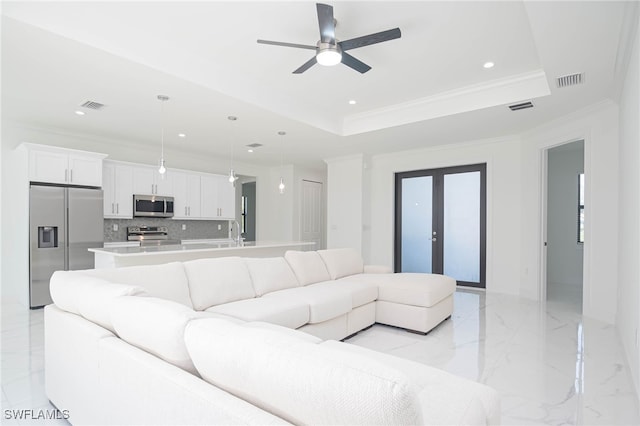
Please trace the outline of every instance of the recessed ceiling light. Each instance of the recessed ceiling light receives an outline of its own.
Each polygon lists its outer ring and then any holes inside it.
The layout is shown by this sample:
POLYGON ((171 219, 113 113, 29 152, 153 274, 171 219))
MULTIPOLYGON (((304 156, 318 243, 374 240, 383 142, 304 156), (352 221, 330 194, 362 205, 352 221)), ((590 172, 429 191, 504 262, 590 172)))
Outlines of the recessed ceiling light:
POLYGON ((494 62, 492 62, 488 61, 490 62, 485 62, 483 65, 483 66, 485 69, 489 69, 495 66, 494 62))
POLYGON ((85 115, 85 112, 78 110, 77 111, 76 109, 75 114, 81 116, 85 115))
POLYGON ((350 100, 347 102, 351 105, 355 105, 357 103, 356 100, 350 100))
POLYGON ((186 134, 184 133, 180 133, 179 132, 178 137, 183 138, 187 137, 186 136, 186 134))
POLYGON ((252 149, 248 149, 247 151, 248 153, 252 153, 255 151, 252 149))

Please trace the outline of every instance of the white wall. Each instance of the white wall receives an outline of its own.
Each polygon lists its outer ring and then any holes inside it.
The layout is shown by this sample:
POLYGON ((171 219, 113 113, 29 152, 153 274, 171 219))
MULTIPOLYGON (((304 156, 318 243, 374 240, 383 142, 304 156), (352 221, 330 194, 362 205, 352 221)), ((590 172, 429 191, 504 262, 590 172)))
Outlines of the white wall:
POLYGON ((583 173, 584 144, 581 140, 565 145, 550 149, 548 153, 548 165, 547 214, 548 221, 547 230, 547 287, 549 291, 553 288, 560 289, 564 287, 579 287, 579 295, 582 291, 583 271, 583 246, 578 241, 578 230, 579 174, 583 173))
MULTIPOLYGON (((394 179, 395 173, 407 171, 481 163, 487 163, 487 290, 505 293, 518 294, 518 285, 520 257, 520 176, 519 172, 520 160, 520 142, 516 136, 493 141, 480 141, 452 146, 445 146, 373 156, 368 168, 370 199, 365 208, 370 213, 370 223, 365 224, 365 229, 370 229, 370 241, 367 245, 369 250, 365 252, 365 260, 369 263, 393 266, 394 228, 394 179)), ((331 182, 332 177, 330 168, 329 178, 331 182)))
POLYGON ((620 142, 618 175, 619 187, 619 209, 618 224, 620 231, 620 237, 618 243, 618 307, 616 322, 621 340, 625 350, 637 393, 640 393, 640 356, 637 333, 640 326, 640 317, 638 312, 640 305, 640 227, 639 223, 640 195, 640 110, 639 106, 640 102, 640 31, 637 31, 633 44, 631 57, 624 82, 620 103, 620 142))
POLYGON ((527 194, 522 199, 521 211, 522 223, 522 256, 521 295, 535 299, 542 297, 542 289, 543 239, 543 218, 544 205, 542 201, 544 179, 543 154, 545 149, 569 142, 580 140, 585 140, 585 234, 583 280, 583 314, 610 323, 614 322, 616 312, 618 236, 618 177, 614 171, 618 169, 618 108, 613 102, 605 101, 554 121, 523 135, 522 156, 522 194, 527 194))
MULTIPOLYGON (((158 152, 149 152, 149 147, 129 141, 102 139, 94 136, 69 134, 49 129, 46 130, 22 127, 3 122, 1 155, 2 167, 1 207, 2 211, 2 297, 16 299, 28 307, 28 179, 25 154, 15 148, 20 144, 26 142, 64 147, 108 154, 110 159, 150 164, 156 164, 158 152)), ((257 180, 257 240, 292 240, 293 193, 281 197, 278 193, 277 183, 280 168, 273 170, 267 167, 234 162, 234 168, 238 174, 255 176, 257 180)), ((172 167, 203 172, 227 174, 230 166, 229 160, 177 150, 165 147, 165 156, 168 167, 172 167)), ((293 175, 293 168, 289 166, 284 168, 288 175, 284 177, 292 183, 293 175)))
POLYGON ((352 156, 327 160, 327 243, 328 248, 352 247, 362 253, 363 205, 363 155, 352 156))

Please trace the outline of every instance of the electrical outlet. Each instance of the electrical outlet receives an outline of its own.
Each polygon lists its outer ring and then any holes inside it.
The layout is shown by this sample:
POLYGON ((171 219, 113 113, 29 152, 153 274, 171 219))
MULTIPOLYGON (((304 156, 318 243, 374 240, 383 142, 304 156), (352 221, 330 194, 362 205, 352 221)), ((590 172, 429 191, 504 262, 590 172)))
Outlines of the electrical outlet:
POLYGON ((119 227, 118 228, 118 224, 113 224, 112 228, 114 232, 115 231, 118 231, 119 227))
POLYGON ((219 224, 217 226, 218 231, 221 231, 222 230, 222 226, 223 225, 219 224))
POLYGON ((187 228, 186 224, 182 224, 182 229, 184 232, 187 228))

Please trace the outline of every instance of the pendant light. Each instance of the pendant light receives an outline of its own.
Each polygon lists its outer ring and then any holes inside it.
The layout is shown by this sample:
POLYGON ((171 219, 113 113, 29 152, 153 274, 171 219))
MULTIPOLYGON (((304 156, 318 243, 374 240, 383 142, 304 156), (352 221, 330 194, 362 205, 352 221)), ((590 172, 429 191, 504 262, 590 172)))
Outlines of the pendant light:
MULTIPOLYGON (((228 178, 229 183, 235 187, 235 183, 238 178, 233 168, 234 150, 234 139, 235 138, 231 137, 231 163, 230 170, 228 178)), ((236 120, 239 119, 235 116, 228 116, 228 120, 232 122, 238 121, 236 120)))
POLYGON ((159 167, 158 171, 160 175, 164 178, 166 171, 164 155, 164 102, 168 101, 169 97, 165 95, 157 95, 157 99, 161 101, 161 154, 159 162, 159 167))
MULTIPOLYGON (((283 174, 283 159, 284 143, 284 139, 281 139, 281 165, 280 170, 281 174, 279 183, 278 188, 280 194, 283 195, 285 191, 285 185, 282 174, 283 174)), ((286 132, 282 131, 278 131, 278 135, 282 136, 286 135, 286 132)))

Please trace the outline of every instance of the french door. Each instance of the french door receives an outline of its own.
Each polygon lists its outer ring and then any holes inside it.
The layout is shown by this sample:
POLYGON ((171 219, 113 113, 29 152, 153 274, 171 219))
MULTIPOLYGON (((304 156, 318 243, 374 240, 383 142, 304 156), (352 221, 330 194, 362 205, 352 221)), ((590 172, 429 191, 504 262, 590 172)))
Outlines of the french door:
POLYGON ((396 173, 395 196, 395 272, 418 272, 444 274, 453 277, 459 285, 484 288, 486 275, 485 271, 486 255, 486 164, 471 165, 396 173))

